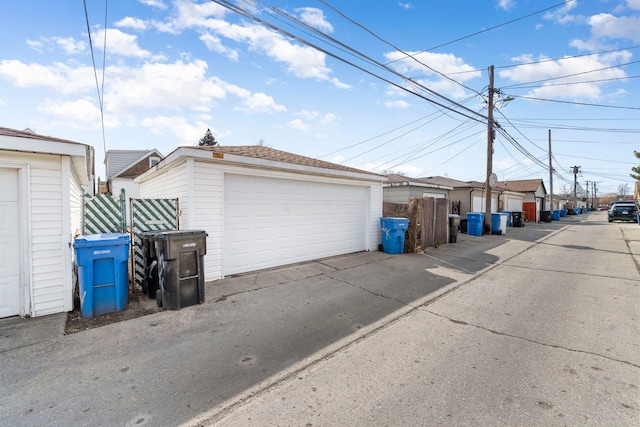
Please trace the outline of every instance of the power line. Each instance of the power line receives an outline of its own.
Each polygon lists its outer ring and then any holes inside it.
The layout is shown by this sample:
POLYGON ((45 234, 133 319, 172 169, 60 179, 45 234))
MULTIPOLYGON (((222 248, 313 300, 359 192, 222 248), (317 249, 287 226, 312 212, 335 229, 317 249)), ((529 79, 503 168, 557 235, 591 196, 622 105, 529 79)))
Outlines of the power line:
MULTIPOLYGON (((422 53, 428 52, 466 39, 510 24, 547 11, 572 2, 575 0, 568 0, 537 11, 521 17, 496 25, 474 33, 456 39, 430 48, 419 52, 415 55, 422 53)), ((399 61, 407 58, 401 58, 385 63, 385 65, 395 62, 399 61)))

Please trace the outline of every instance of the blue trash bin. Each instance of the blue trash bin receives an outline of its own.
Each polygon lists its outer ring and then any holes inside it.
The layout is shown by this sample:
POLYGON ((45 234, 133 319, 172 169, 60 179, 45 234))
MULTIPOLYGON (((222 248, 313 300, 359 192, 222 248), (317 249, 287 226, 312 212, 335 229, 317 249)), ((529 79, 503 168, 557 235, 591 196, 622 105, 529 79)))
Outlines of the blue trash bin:
POLYGON ((507 214, 502 212, 498 213, 491 213, 491 234, 498 235, 506 234, 507 220, 507 214))
POLYGON ((400 254, 404 253, 404 243, 406 230, 408 229, 409 220, 406 218, 380 217, 381 231, 381 243, 383 252, 390 254, 400 254))
POLYGON ((128 266, 130 239, 127 234, 119 233, 107 233, 103 234, 84 235, 75 239, 73 246, 75 251, 78 271, 79 290, 82 316, 87 318, 111 312, 122 311, 126 308, 128 293, 128 266))
POLYGON ((483 236, 483 227, 484 223, 485 215, 484 213, 473 212, 469 212, 466 214, 468 222, 468 235, 479 236, 483 236))
POLYGON ((561 214, 560 210, 553 210, 552 215, 552 219, 555 221, 559 221, 561 216, 561 214))
POLYGON ((560 216, 562 217, 566 217, 567 213, 567 209, 563 209, 561 210, 560 211, 560 216))
POLYGON ((512 225, 512 211, 503 210, 499 212, 507 214, 507 227, 511 227, 512 225))

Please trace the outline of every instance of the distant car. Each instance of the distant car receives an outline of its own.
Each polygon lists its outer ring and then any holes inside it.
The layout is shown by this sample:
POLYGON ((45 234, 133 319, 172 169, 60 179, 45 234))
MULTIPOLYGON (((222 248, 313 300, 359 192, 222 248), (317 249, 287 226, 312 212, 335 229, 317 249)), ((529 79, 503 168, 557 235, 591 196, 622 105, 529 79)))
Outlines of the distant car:
POLYGON ((616 202, 611 205, 608 212, 608 221, 611 222, 618 220, 623 221, 637 221, 638 209, 638 205, 633 202, 616 202))

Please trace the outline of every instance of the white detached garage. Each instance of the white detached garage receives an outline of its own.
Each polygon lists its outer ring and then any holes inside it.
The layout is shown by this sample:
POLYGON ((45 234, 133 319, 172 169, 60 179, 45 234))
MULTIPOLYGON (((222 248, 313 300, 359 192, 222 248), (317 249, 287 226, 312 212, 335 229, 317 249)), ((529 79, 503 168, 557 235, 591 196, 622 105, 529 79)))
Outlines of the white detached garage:
POLYGON ((93 161, 93 148, 76 142, 0 127, 0 318, 18 315, 32 317, 73 310, 73 288, 72 247, 73 235, 79 231, 81 226, 83 185, 90 183, 93 161))
POLYGON ((207 232, 207 253, 205 257, 205 280, 215 280, 230 275, 332 256, 368 250, 377 250, 380 239, 379 219, 382 214, 382 183, 387 179, 380 175, 261 146, 180 147, 136 180, 140 185, 140 193, 143 198, 179 198, 181 229, 201 229, 207 232))

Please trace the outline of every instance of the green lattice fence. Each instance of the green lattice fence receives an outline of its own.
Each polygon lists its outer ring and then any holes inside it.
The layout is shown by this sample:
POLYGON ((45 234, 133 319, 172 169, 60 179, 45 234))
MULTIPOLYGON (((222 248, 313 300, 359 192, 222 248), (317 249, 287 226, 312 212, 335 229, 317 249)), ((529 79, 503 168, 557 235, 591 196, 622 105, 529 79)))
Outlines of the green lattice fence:
POLYGON ((179 228, 178 211, 178 199, 131 199, 131 225, 133 236, 133 266, 134 282, 138 287, 142 287, 142 282, 144 279, 144 260, 141 233, 146 231, 163 230, 175 230, 179 228))
POLYGON ((84 201, 83 234, 119 233, 126 232, 126 228, 124 210, 124 191, 120 195, 115 197, 108 194, 100 194, 92 196, 85 194, 84 201))

